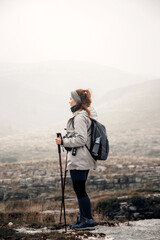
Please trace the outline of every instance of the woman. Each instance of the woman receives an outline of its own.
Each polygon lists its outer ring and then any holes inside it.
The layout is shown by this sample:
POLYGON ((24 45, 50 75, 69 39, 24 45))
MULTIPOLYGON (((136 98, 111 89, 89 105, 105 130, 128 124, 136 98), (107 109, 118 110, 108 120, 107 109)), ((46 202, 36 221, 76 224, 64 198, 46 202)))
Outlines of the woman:
POLYGON ((73 113, 74 119, 73 123, 73 117, 68 120, 67 127, 67 134, 62 138, 64 139, 58 138, 55 139, 57 144, 62 144, 65 148, 69 148, 67 163, 67 168, 70 172, 74 190, 76 194, 79 206, 80 211, 80 215, 75 223, 70 225, 70 228, 76 230, 95 230, 95 224, 91 212, 91 205, 90 200, 86 192, 85 185, 88 175, 90 169, 96 169, 96 161, 93 159, 86 146, 90 147, 90 138, 91 128, 90 130, 91 122, 90 117, 97 119, 97 114, 92 106, 90 108, 91 102, 91 94, 89 90, 76 89, 78 90, 71 92, 70 102, 71 110, 73 113))

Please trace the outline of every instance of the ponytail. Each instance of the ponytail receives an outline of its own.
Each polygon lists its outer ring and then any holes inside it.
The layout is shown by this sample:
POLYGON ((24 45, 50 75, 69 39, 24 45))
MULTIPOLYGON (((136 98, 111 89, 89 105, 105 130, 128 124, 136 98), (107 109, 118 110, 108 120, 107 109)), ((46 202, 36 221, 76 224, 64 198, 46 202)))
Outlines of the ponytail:
POLYGON ((87 111, 87 112, 90 118, 91 117, 92 117, 90 110, 87 108, 90 107, 92 101, 91 98, 91 93, 89 89, 85 90, 81 89, 78 89, 76 90, 81 99, 82 103, 81 110, 83 110, 87 111))

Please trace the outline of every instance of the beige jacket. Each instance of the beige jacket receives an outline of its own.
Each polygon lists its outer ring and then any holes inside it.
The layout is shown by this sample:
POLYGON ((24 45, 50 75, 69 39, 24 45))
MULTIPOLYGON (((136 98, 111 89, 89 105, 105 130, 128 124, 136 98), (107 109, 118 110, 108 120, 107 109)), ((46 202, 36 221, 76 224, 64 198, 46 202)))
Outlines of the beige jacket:
MULTIPOLYGON (((89 129, 91 122, 90 118, 88 117, 88 113, 84 110, 83 110, 79 112, 74 116, 74 129, 72 123, 72 118, 69 119, 67 125, 67 138, 63 138, 63 143, 64 147, 69 147, 74 148, 72 147, 77 147, 77 152, 75 156, 72 155, 72 150, 68 152, 67 169, 70 170, 83 170, 94 169, 97 167, 97 163, 92 157, 85 145, 86 144, 89 148, 90 146, 90 137, 91 129, 89 129)), ((91 107, 87 108, 91 111, 92 118, 97 119, 97 114, 93 107, 91 107)))

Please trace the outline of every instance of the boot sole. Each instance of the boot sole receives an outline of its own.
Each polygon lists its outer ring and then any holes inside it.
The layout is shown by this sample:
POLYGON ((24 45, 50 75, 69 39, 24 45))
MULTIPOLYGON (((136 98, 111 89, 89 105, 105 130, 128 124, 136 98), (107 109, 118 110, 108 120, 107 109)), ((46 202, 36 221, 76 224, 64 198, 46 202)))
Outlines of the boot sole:
POLYGON ((95 227, 90 227, 78 228, 74 227, 76 228, 72 228, 72 230, 81 231, 86 230, 90 231, 95 230, 95 227))

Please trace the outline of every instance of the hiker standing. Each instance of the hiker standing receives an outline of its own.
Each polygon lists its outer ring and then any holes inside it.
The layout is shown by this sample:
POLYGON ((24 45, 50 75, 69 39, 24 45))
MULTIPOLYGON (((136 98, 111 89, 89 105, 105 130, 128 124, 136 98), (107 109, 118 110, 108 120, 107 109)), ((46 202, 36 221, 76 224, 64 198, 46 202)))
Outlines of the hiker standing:
POLYGON ((97 114, 93 107, 91 107, 91 94, 89 90, 78 89, 71 92, 70 102, 71 110, 73 114, 73 117, 68 120, 67 127, 67 133, 63 138, 56 138, 56 143, 64 146, 68 151, 67 170, 69 170, 72 181, 73 187, 76 194, 79 206, 80 214, 77 218, 76 222, 70 225, 70 228, 76 230, 95 230, 95 223, 92 217, 91 208, 91 203, 89 198, 86 192, 86 183, 88 175, 90 169, 95 169, 97 165, 95 160, 92 157, 90 153, 86 147, 90 148, 90 135, 91 131, 90 127, 91 125, 91 121, 89 117, 97 119, 97 114), (74 125, 73 122, 73 118, 74 116, 74 125))

